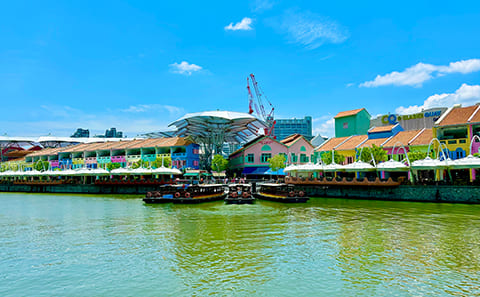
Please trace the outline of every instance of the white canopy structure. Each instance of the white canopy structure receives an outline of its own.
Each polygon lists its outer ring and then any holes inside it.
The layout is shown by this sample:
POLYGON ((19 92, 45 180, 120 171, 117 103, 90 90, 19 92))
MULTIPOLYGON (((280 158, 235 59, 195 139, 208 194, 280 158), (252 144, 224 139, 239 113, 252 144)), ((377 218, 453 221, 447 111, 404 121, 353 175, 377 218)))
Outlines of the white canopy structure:
POLYGON ((323 170, 327 172, 344 171, 345 171, 345 166, 339 164, 333 163, 326 165, 323 166, 323 170))
POLYGON ((391 159, 388 161, 377 164, 376 168, 379 171, 395 172, 402 171, 400 172, 408 171, 410 167, 405 164, 401 162, 391 159))
POLYGON ((234 112, 230 111, 204 111, 206 112, 191 113, 187 114, 169 125, 170 126, 175 126, 177 130, 175 133, 178 136, 185 137, 189 136, 202 146, 204 154, 202 161, 203 165, 209 166, 212 155, 216 153, 221 153, 223 143, 240 143, 245 142, 258 135, 258 131, 262 130, 266 127, 266 123, 247 113, 234 112))
POLYGON ((376 169, 375 167, 368 163, 367 163, 360 160, 353 163, 348 164, 344 166, 343 166, 345 171, 350 172, 354 172, 371 171, 375 171, 376 169))

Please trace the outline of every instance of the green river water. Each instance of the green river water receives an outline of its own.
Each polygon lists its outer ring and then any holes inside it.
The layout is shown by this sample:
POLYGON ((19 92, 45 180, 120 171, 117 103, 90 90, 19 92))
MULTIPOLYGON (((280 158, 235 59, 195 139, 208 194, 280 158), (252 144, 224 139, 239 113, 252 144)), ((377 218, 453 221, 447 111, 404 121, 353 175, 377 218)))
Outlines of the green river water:
POLYGON ((308 203, 291 205, 260 201, 253 205, 224 205, 223 201, 194 205, 145 205, 140 199, 129 197, 0 193, 0 296, 277 296, 480 296, 480 205, 391 202, 312 198, 308 203))

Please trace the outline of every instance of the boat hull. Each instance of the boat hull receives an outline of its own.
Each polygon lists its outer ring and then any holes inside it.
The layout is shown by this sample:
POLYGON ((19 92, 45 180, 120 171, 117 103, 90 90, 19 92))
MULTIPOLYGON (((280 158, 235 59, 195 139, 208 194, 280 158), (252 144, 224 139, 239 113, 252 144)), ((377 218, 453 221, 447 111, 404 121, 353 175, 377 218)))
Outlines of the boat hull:
POLYGON ((223 194, 219 195, 214 195, 205 197, 189 198, 181 197, 172 199, 172 202, 176 204, 195 204, 205 202, 216 201, 223 200, 226 196, 226 194, 223 194))
POLYGON ((152 198, 143 198, 143 201, 148 204, 153 204, 168 203, 172 203, 174 199, 175 198, 164 198, 160 197, 156 198, 154 197, 150 197, 152 198))
POLYGON ((247 198, 239 197, 235 197, 235 198, 227 196, 225 199, 225 203, 228 204, 253 204, 255 200, 255 198, 251 196, 247 198))
POLYGON ((263 200, 278 202, 287 203, 304 203, 308 201, 310 199, 307 197, 279 197, 270 195, 266 195, 261 193, 257 193, 253 195, 255 198, 263 200))

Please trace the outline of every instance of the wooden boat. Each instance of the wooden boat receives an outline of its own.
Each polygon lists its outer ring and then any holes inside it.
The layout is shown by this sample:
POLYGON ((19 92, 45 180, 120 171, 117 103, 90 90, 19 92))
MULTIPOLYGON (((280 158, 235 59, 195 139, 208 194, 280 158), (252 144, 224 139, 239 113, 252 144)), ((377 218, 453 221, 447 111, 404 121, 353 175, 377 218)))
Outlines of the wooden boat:
POLYGON ((253 195, 259 199, 279 202, 290 203, 305 203, 310 199, 306 196, 305 192, 296 190, 294 185, 286 184, 261 184, 258 192, 253 195))
POLYGON ((146 203, 178 203, 189 204, 221 200, 225 198, 226 194, 224 190, 223 185, 219 184, 191 185, 181 184, 177 184, 173 185, 169 185, 160 187, 159 191, 147 192, 146 197, 142 200, 146 203))
POLYGON ((225 199, 226 204, 252 204, 255 200, 255 199, 252 195, 252 188, 251 184, 231 184, 228 186, 229 190, 227 196, 225 199))

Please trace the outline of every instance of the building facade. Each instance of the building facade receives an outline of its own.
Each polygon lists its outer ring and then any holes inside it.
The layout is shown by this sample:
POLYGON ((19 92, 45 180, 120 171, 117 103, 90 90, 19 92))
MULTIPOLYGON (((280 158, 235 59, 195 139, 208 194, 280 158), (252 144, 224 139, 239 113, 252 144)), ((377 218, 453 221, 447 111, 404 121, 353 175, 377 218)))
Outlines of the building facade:
POLYGON ((146 139, 127 141, 106 142, 96 143, 80 144, 67 147, 55 148, 48 148, 28 154, 24 159, 17 162, 17 165, 27 170, 31 169, 34 163, 40 160, 49 162, 49 167, 44 169, 74 169, 86 167, 87 168, 105 168, 108 163, 119 163, 121 167, 129 167, 134 163, 139 161, 152 162, 159 158, 170 157, 172 161, 172 167, 183 169, 189 168, 194 169, 199 169, 199 145, 186 138, 175 137, 173 138, 146 139))
POLYGON ((312 133, 312 116, 306 116, 302 119, 276 119, 274 129, 274 135, 277 140, 282 140, 291 135, 295 134, 299 134, 303 136, 308 140, 310 140, 313 138, 312 133))
POLYGON ((269 159, 276 155, 280 154, 284 155, 287 163, 292 163, 296 164, 312 162, 314 147, 301 134, 294 134, 280 141, 268 136, 259 136, 243 146, 243 147, 231 154, 229 158, 231 170, 238 176, 263 175, 269 170, 269 159))
POLYGON ((362 135, 366 134, 370 127, 370 120, 371 116, 365 108, 358 109, 352 110, 338 113, 334 118, 335 126, 335 137, 345 137, 355 135, 362 135))
POLYGON ((379 116, 375 118, 370 121, 370 127, 379 127, 391 125, 400 124, 405 131, 414 130, 426 129, 430 129, 434 126, 436 121, 446 112, 447 108, 445 107, 438 108, 433 108, 425 110, 419 113, 409 114, 405 115, 395 114, 388 114, 379 116))

